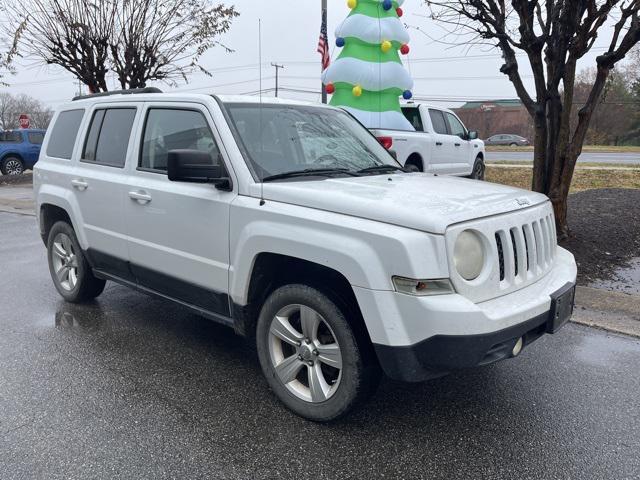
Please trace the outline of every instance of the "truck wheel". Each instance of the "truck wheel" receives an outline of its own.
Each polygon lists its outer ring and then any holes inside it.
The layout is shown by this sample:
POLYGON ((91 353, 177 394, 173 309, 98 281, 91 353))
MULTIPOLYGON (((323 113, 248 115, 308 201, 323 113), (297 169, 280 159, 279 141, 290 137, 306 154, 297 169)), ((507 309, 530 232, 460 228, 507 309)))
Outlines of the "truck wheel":
POLYGON ((24 171, 24 163, 17 157, 10 156, 5 158, 2 162, 0 166, 0 170, 3 175, 21 175, 24 171))
POLYGON ((284 286, 274 291, 263 305, 257 324, 257 348, 260 364, 269 385, 276 395, 287 407, 300 416, 314 421, 325 422, 341 417, 370 396, 378 385, 380 372, 377 362, 361 348, 343 312, 333 301, 320 291, 305 285, 294 284, 284 286))
POLYGON ((48 236, 47 247, 49 268, 54 285, 62 297, 67 301, 73 303, 79 303, 93 299, 100 295, 105 287, 106 281, 95 277, 81 249, 73 229, 67 222, 59 221, 53 225, 48 236))
POLYGON ((483 160, 481 157, 477 157, 474 164, 473 168, 472 173, 468 178, 479 180, 485 180, 485 165, 483 160))

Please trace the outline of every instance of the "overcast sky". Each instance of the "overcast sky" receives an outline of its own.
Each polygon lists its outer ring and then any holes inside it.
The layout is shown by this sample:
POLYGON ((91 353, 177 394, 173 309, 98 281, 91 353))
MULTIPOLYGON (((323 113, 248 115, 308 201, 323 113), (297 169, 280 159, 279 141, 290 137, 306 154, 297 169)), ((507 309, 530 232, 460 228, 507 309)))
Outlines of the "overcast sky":
MULTIPOLYGON (((220 48, 213 49, 205 55, 203 63, 214 75, 193 74, 188 84, 180 83, 176 88, 161 84, 156 85, 166 91, 174 89, 206 93, 246 93, 259 91, 258 48, 258 18, 262 21, 263 89, 274 87, 274 69, 268 65, 271 61, 283 64, 286 68, 281 73, 281 86, 298 90, 320 91, 320 57, 316 50, 320 26, 320 0, 237 0, 233 3, 241 14, 234 22, 230 32, 222 38, 223 42, 234 49, 235 53, 226 53, 220 48)), ((406 24, 420 28, 424 33, 411 28, 411 53, 405 63, 415 80, 414 95, 440 101, 445 105, 455 106, 465 100, 502 98, 515 98, 514 89, 504 75, 498 73, 501 62, 498 51, 487 47, 449 46, 436 41, 445 34, 440 26, 426 17, 428 11, 421 0, 407 0, 404 5, 405 15, 402 19, 406 24)), ((24 60, 17 67, 18 73, 5 79, 11 86, 7 88, 0 87, 0 91, 30 94, 53 107, 70 99, 78 91, 78 86, 71 75, 56 67, 44 67, 33 61, 24 60)), ((333 57, 338 52, 333 46, 335 42, 334 30, 349 12, 345 0, 329 0, 329 35, 333 57)), ((600 52, 607 39, 606 35, 596 43, 596 49, 582 60, 582 67, 595 65, 595 55, 600 52)), ((280 96, 318 101, 319 94, 285 91, 280 96)), ((532 80, 523 60, 521 68, 525 83, 531 91, 532 80)))

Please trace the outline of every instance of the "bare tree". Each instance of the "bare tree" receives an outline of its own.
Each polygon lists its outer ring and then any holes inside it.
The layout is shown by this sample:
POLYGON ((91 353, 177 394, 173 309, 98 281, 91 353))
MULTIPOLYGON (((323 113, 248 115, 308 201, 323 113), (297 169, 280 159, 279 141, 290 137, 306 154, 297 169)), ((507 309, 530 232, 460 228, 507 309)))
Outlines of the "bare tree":
POLYGON ((45 106, 42 102, 34 98, 24 94, 18 95, 12 95, 8 93, 0 93, 0 129, 6 130, 19 128, 19 118, 21 114, 27 114, 30 119, 30 128, 41 128, 46 129, 52 117, 53 111, 45 106))
POLYGON ((115 26, 116 6, 112 1, 74 0, 7 0, 14 7, 7 9, 9 19, 8 30, 14 38, 11 56, 26 56, 38 59, 48 65, 58 65, 71 73, 93 92, 108 91, 106 77, 108 70, 108 57, 115 26))
POLYGON ((500 71, 508 76, 534 123, 534 166, 532 189, 549 195, 554 207, 558 233, 561 238, 569 235, 567 219, 567 198, 577 159, 580 154, 595 108, 605 87, 610 71, 640 40, 639 0, 513 0, 507 4, 504 0, 436 0, 424 2, 430 6, 433 18, 450 27, 450 33, 470 35, 469 41, 494 45, 501 50, 504 61, 500 71), (611 28, 611 36, 605 51, 596 58, 596 76, 584 103, 580 106, 575 126, 571 126, 571 114, 574 103, 574 87, 577 63, 593 47, 597 37, 607 31, 604 27, 611 28), (531 95, 524 86, 519 70, 518 52, 524 54, 533 72, 535 92, 531 95))
POLYGON ((223 4, 215 5, 205 0, 177 0, 162 2, 155 0, 122 0, 119 5, 116 21, 117 27, 111 48, 112 68, 116 73, 122 88, 135 88, 144 87, 149 80, 171 81, 179 76, 187 82, 187 74, 195 68, 209 74, 199 63, 201 55, 218 44, 228 51, 232 51, 217 39, 230 28, 232 19, 238 15, 233 7, 227 7, 223 4))
POLYGON ((234 8, 212 3, 211 0, 7 0, 11 8, 7 8, 8 24, 6 30, 13 38, 13 47, 9 53, 10 57, 21 56, 33 58, 50 65, 58 65, 71 73, 93 92, 108 91, 107 76, 109 71, 115 72, 123 89, 143 86, 150 80, 166 81, 180 76, 186 81, 188 72, 194 68, 201 68, 199 61, 203 53, 219 43, 217 38, 229 29, 233 18, 238 15, 234 8))

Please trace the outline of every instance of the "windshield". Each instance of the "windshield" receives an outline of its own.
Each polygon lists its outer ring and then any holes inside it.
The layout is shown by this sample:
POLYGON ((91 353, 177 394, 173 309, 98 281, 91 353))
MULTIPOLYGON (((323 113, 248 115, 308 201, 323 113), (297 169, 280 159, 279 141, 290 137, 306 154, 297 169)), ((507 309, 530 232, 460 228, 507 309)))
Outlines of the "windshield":
POLYGON ((257 180, 261 181, 265 178, 302 170, 343 169, 347 172, 357 172, 364 169, 383 165, 400 166, 393 158, 363 126, 343 111, 321 107, 263 104, 226 104, 236 131, 235 135, 257 180))

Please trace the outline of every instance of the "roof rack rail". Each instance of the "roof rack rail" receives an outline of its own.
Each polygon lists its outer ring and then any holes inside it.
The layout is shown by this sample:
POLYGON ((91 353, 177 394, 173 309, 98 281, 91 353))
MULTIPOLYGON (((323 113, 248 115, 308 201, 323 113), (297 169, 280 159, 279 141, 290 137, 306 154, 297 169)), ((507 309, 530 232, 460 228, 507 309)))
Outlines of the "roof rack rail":
POLYGON ((145 94, 150 93, 163 93, 162 90, 155 87, 144 87, 146 88, 141 88, 121 90, 109 91, 86 95, 76 96, 71 100, 74 101, 92 98, 103 97, 115 95, 145 94))

